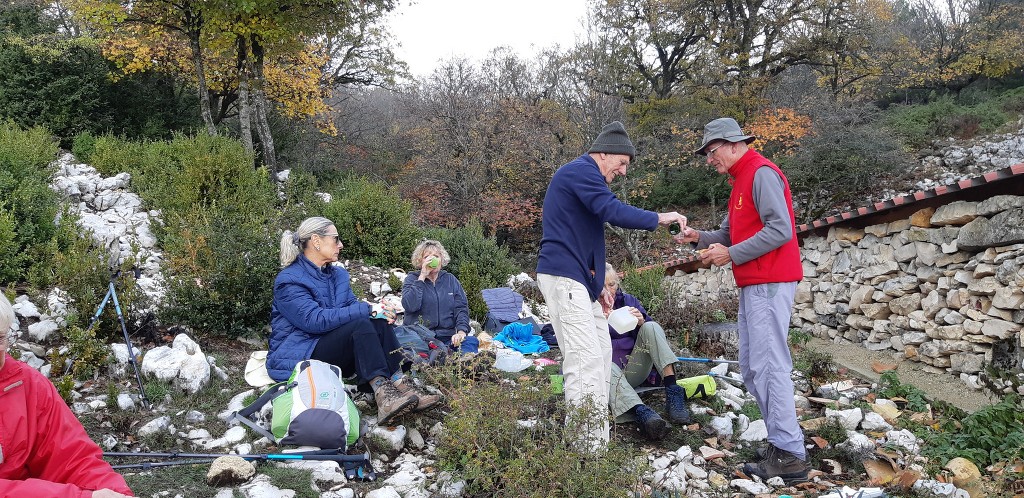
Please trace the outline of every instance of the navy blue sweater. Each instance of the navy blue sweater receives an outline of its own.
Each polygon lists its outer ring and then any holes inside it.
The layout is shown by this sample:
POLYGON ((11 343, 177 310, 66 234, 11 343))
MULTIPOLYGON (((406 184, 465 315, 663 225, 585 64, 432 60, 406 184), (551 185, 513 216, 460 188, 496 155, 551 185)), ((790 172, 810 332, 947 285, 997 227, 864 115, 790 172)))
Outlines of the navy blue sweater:
POLYGON ((457 331, 469 332, 470 328, 469 321, 468 301, 464 290, 457 278, 449 272, 441 270, 438 275, 436 283, 429 280, 419 281, 420 271, 411 272, 405 278, 402 289, 402 305, 404 309, 404 325, 420 323, 435 332, 437 338, 447 343, 457 331))
POLYGON ((596 301, 603 287, 606 257, 604 227, 605 222, 624 228, 654 230, 658 227, 658 214, 628 205, 619 200, 609 188, 594 159, 585 154, 562 166, 556 171, 546 192, 543 208, 543 231, 537 268, 538 273, 568 277, 581 283, 588 289, 591 301, 596 301))

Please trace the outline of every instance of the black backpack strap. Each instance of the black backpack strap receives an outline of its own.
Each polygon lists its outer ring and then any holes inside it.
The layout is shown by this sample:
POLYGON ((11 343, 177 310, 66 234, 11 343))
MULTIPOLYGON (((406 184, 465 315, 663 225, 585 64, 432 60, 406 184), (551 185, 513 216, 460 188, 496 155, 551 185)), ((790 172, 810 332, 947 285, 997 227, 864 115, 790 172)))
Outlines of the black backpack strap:
POLYGON ((297 383, 280 382, 272 386, 258 398, 249 405, 234 413, 230 420, 234 420, 243 423, 258 433, 277 443, 277 440, 273 434, 257 424, 251 419, 252 415, 260 410, 268 403, 277 397, 285 393, 289 389, 295 386, 297 383))

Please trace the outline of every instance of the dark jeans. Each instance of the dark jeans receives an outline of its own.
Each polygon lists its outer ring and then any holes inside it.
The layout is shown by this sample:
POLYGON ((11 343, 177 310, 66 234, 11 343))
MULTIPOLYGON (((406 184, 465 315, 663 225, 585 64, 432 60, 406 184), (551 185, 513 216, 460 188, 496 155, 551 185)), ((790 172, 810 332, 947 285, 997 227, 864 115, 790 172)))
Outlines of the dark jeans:
POLYGON ((401 368, 402 357, 400 351, 400 345, 395 335, 393 328, 386 320, 363 318, 345 324, 323 335, 318 341, 310 357, 340 367, 345 377, 357 375, 357 381, 361 386, 378 376, 389 378, 401 368))

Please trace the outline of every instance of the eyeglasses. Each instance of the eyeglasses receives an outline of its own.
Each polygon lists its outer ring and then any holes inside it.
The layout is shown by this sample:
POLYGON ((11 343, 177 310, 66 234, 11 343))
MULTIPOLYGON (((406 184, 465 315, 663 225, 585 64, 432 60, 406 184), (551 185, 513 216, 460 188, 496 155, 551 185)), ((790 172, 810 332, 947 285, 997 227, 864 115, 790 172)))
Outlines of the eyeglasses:
POLYGON ((340 242, 340 234, 323 234, 325 235, 320 235, 322 238, 329 239, 333 238, 334 243, 336 244, 340 242))
POLYGON ((724 146, 729 144, 731 142, 724 142, 718 146, 708 151, 707 152, 706 157, 711 158, 715 152, 724 146))

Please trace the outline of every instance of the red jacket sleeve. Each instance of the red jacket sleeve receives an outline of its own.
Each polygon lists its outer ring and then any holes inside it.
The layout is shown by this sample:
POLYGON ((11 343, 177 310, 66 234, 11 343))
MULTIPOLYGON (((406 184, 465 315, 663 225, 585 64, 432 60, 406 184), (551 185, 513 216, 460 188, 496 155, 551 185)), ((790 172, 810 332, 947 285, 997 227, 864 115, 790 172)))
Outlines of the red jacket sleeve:
POLYGON ((89 498, 92 494, 92 490, 84 490, 72 484, 62 484, 38 479, 18 480, 14 480, 0 479, 0 496, 9 497, 32 497, 37 496, 41 497, 66 498, 89 498))
MULTIPOLYGON (((26 463, 31 479, 24 481, 25 485, 39 485, 41 490, 34 496, 91 497, 91 491, 106 488, 128 495, 133 496, 123 477, 112 469, 102 458, 102 452, 98 445, 89 438, 82 425, 59 396, 52 383, 40 375, 33 375, 26 379, 31 386, 29 415, 36 417, 37 422, 29 427, 36 432, 33 436, 35 441, 32 452, 26 463)), ((2 494, 6 496, 23 496, 20 494, 2 494)))

